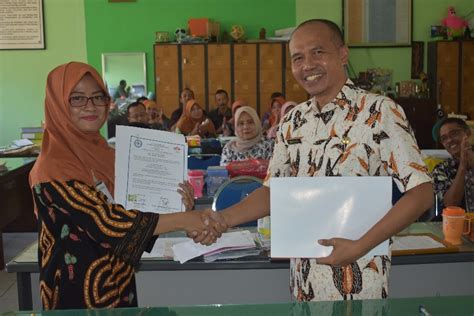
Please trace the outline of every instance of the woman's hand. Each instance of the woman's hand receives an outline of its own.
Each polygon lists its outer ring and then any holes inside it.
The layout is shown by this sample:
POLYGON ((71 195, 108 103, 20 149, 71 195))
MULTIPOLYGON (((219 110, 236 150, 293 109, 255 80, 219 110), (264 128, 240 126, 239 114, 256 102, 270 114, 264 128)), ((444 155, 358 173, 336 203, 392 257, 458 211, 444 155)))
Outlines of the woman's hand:
POLYGON ((198 135, 199 133, 200 123, 196 123, 193 129, 189 134, 190 136, 194 135, 198 135))
POLYGON ((189 212, 185 214, 187 219, 184 224, 185 230, 188 237, 192 238, 196 243, 200 243, 204 245, 209 245, 215 243, 216 241, 228 227, 225 224, 220 222, 220 218, 215 217, 216 212, 209 210, 202 211, 189 212))
POLYGON ((193 209, 194 207, 194 190, 190 183, 186 181, 187 182, 181 183, 180 183, 178 188, 177 191, 182 197, 182 201, 185 207, 185 211, 189 211, 193 209))
POLYGON ((202 214, 203 219, 208 225, 208 230, 200 232, 196 230, 192 231, 187 231, 187 236, 192 239, 197 243, 205 244, 209 244, 209 239, 211 244, 224 232, 229 228, 223 216, 219 212, 215 212, 210 209, 202 211, 196 211, 202 214), (208 231, 210 230, 212 234, 216 234, 217 238, 213 240, 209 235, 208 231))

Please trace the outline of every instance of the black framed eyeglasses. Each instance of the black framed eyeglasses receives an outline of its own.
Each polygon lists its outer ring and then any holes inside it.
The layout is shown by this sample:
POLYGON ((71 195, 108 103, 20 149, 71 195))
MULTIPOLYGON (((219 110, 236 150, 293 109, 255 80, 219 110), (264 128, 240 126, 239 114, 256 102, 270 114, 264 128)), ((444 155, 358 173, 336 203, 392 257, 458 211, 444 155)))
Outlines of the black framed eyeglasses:
POLYGON ((94 106, 105 106, 109 105, 110 101, 110 96, 100 95, 98 96, 87 97, 85 96, 73 96, 69 98, 69 102, 72 107, 81 107, 86 106, 89 100, 91 100, 94 106))

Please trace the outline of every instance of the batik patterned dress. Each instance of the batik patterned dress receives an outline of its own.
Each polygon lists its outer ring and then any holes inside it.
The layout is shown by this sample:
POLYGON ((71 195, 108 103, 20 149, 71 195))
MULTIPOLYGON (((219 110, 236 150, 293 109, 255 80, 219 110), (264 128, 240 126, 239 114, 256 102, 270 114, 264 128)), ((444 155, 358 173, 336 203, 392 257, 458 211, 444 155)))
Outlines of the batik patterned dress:
MULTIPOLYGON (((440 204, 439 207, 441 209, 445 207, 444 203, 443 198, 446 193, 452 185, 457 173, 459 166, 459 161, 452 158, 450 158, 438 164, 434 169, 432 173, 433 178, 434 182, 434 189, 440 204)), ((460 206, 469 212, 474 212, 474 170, 467 170, 464 181, 464 196, 461 202, 460 206)))
POLYGON ((82 182, 73 180, 65 182, 54 181, 35 185, 32 189, 38 212, 39 232, 38 259, 40 268, 40 296, 44 309, 69 309, 133 307, 137 306, 137 295, 134 275, 136 266, 144 250, 150 250, 155 240, 153 234, 159 218, 158 214, 144 213, 134 210, 125 210, 121 205, 108 203, 105 194, 82 182))
MULTIPOLYGON (((279 128, 267 179, 265 183, 268 187, 270 177, 347 176, 391 176, 402 193, 420 184, 431 181, 423 162, 411 128, 402 109, 392 99, 369 93, 356 87, 348 80, 335 99, 319 110, 313 99, 298 105, 285 116, 279 128)), ((339 267, 317 264, 314 259, 295 258, 291 260, 290 281, 291 292, 298 301, 357 299, 382 298, 387 297, 387 282, 391 256, 377 256, 369 259, 362 258, 347 266, 339 267)))

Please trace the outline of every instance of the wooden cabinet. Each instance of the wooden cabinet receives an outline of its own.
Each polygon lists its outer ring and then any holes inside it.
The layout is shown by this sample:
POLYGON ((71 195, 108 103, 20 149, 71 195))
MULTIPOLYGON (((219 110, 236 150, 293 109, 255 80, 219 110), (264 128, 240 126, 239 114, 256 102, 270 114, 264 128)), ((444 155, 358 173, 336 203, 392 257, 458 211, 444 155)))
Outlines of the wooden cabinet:
POLYGON ((474 117, 474 102, 472 101, 474 96, 474 41, 467 41, 441 41, 429 43, 428 58, 428 72, 430 89, 432 97, 438 100, 446 114, 453 112, 456 113, 467 114, 472 120, 474 117))
POLYGON ((418 145, 420 149, 433 149, 438 147, 432 136, 432 129, 436 121, 436 100, 423 98, 397 98, 395 101, 402 107, 410 124, 413 129, 418 145))
POLYGON ((239 98, 244 100, 261 114, 268 110, 272 92, 283 92, 288 100, 302 102, 307 99, 307 94, 296 82, 291 73, 291 67, 288 56, 288 44, 283 42, 256 42, 254 43, 219 44, 155 44, 155 64, 156 94, 158 101, 163 105, 165 114, 169 116, 178 104, 180 91, 185 88, 192 89, 198 102, 208 111, 215 107, 214 95, 216 90, 223 89, 229 93, 232 102, 239 98))

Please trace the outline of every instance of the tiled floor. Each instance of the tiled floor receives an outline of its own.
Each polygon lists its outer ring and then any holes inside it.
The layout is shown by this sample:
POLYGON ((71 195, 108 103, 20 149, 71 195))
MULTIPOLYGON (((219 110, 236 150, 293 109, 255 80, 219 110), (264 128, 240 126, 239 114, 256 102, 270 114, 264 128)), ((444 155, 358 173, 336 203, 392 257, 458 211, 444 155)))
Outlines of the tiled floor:
MULTIPOLYGON (((12 273, 8 273, 4 270, 0 270, 0 313, 11 311, 18 311, 17 289, 16 274, 12 273)), ((7 262, 14 258, 16 255, 37 238, 37 233, 3 233, 3 241, 5 260, 7 262)))

